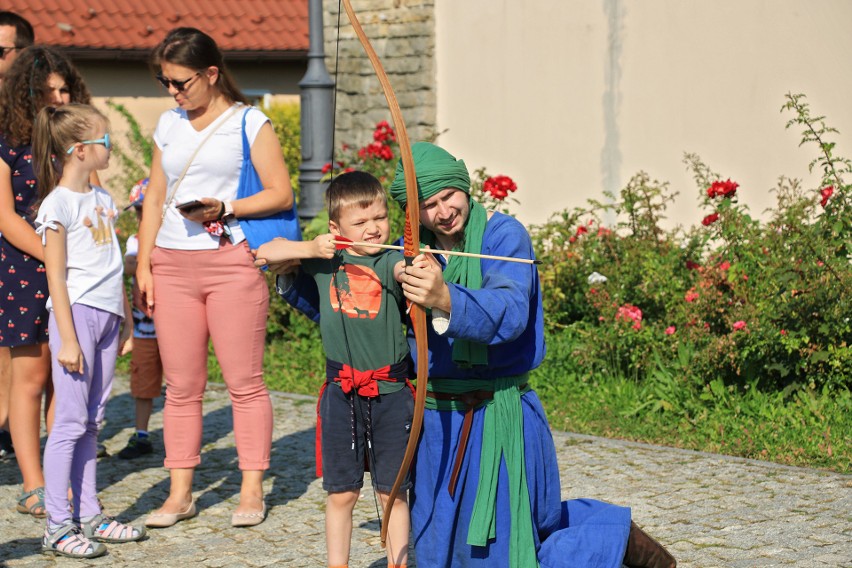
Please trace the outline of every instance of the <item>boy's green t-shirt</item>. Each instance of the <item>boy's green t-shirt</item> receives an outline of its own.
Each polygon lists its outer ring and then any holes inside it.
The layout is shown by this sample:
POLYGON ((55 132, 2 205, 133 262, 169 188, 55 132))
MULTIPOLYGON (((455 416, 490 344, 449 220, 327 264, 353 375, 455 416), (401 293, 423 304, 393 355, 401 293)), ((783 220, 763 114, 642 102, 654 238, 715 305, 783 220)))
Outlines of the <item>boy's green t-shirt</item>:
MULTIPOLYGON (((320 327, 324 349, 328 359, 349 365, 360 371, 373 370, 404 361, 409 353, 403 317, 405 302, 401 287, 392 274, 394 266, 404 258, 398 251, 386 251, 370 256, 356 256, 344 250, 338 252, 333 259, 304 259, 301 267, 316 280, 320 301, 320 327)), ((404 382, 397 383, 379 381, 380 393, 393 392, 404 386, 404 382)))

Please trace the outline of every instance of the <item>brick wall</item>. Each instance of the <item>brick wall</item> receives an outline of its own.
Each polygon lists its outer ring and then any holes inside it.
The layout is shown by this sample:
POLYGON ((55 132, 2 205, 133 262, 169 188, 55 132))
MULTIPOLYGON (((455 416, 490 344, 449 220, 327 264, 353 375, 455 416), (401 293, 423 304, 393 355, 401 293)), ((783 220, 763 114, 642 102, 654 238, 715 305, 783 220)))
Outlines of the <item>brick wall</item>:
MULTIPOLYGON (((358 18, 386 71, 398 99, 411 142, 434 136, 436 120, 434 0, 352 0, 352 5, 358 18)), ((340 10, 338 41, 338 0, 324 0, 324 36, 327 68, 334 80, 336 74, 337 92, 335 119, 335 146, 339 148, 342 142, 359 145, 370 141, 374 125, 381 120, 390 120, 390 113, 379 82, 342 6, 340 10)))

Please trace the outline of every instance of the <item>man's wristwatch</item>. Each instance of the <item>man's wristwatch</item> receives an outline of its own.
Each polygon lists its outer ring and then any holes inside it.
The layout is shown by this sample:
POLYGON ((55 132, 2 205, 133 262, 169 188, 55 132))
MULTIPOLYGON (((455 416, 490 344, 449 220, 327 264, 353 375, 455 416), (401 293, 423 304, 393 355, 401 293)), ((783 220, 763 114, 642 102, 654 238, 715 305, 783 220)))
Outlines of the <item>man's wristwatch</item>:
POLYGON ((234 217, 233 205, 231 201, 222 201, 222 213, 220 217, 223 221, 228 221, 234 217))

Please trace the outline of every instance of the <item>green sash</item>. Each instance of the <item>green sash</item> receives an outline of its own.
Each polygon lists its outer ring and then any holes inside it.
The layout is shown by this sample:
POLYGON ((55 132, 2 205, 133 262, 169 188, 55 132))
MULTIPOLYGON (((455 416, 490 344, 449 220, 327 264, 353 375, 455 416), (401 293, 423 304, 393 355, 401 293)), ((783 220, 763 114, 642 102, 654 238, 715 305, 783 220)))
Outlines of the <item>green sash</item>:
MULTIPOLYGON (((487 546, 488 540, 496 537, 496 495, 501 457, 505 459, 508 474, 510 511, 510 567, 529 567, 538 566, 533 535, 532 517, 524 456, 523 415, 519 386, 527 383, 530 377, 526 374, 516 376, 504 377, 493 380, 483 379, 471 379, 459 380, 432 378, 429 384, 430 391, 456 394, 478 390, 494 390, 494 399, 485 402, 479 477, 476 496, 468 530, 467 544, 474 546, 487 546)), ((451 409, 454 401, 437 400, 427 396, 427 409, 451 409)))

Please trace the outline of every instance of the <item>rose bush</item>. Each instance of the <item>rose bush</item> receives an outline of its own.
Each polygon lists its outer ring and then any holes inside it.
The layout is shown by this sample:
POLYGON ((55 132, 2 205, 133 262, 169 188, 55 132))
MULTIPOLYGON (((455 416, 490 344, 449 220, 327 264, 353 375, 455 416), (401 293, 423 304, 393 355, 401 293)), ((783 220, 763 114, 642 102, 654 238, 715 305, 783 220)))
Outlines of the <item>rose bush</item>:
POLYGON ((654 371, 659 360, 671 360, 679 345, 687 344, 692 355, 688 368, 679 370, 679 380, 700 390, 716 379, 732 385, 756 384, 759 388, 776 389, 825 386, 843 389, 852 387, 852 328, 848 306, 852 304, 852 275, 849 246, 852 241, 852 211, 846 177, 852 172, 849 161, 834 155, 834 145, 825 139, 832 131, 821 117, 812 117, 802 95, 788 95, 785 108, 796 113, 790 124, 804 127, 803 141, 817 143, 820 154, 810 166, 823 169, 821 187, 807 191, 799 181, 782 178, 775 190, 777 203, 767 221, 758 222, 738 200, 739 184, 712 171, 698 156, 687 154, 684 159, 695 179, 703 212, 691 229, 664 230, 660 223, 675 193, 640 171, 618 195, 607 195, 607 202, 590 201, 588 207, 558 212, 546 224, 533 228, 536 249, 544 262, 541 271, 547 325, 553 334, 570 330, 574 355, 589 377, 601 372, 627 377, 646 377, 654 371), (602 275, 606 280, 590 283, 591 274, 602 275), (615 219, 605 228, 599 220, 615 219))

